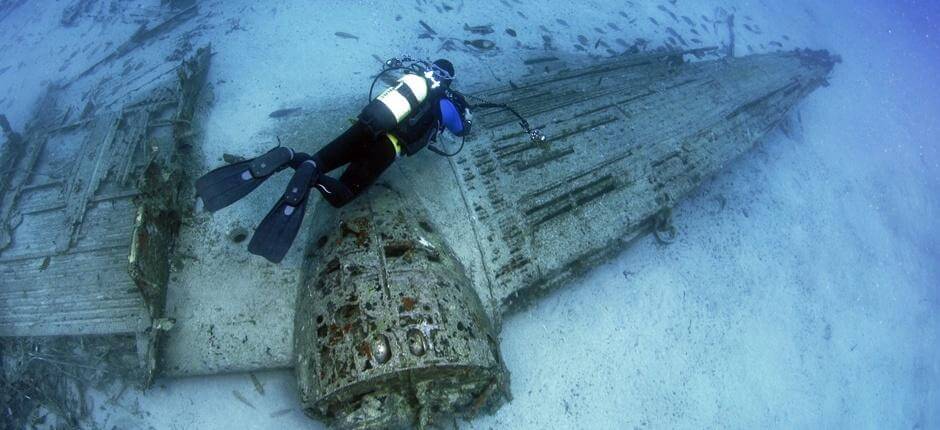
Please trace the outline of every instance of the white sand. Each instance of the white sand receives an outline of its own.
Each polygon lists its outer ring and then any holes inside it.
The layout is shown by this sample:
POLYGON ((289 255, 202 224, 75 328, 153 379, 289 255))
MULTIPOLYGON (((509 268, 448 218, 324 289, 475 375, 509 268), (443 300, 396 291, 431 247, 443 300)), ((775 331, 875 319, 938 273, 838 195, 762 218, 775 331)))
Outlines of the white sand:
MULTIPOLYGON (((787 33, 793 46, 832 49, 846 60, 837 68, 830 87, 814 93, 802 108, 803 132, 799 139, 776 136, 731 166, 675 211, 680 240, 666 247, 645 239, 584 279, 506 321, 500 346, 512 375, 513 400, 492 416, 461 424, 469 428, 761 428, 935 428, 940 426, 940 291, 940 230, 938 226, 940 173, 937 33, 931 38, 888 4, 734 1, 680 2, 674 9, 689 17, 711 16, 716 5, 736 9, 739 56, 787 33), (760 25, 762 36, 741 29, 744 22, 760 25)), ((298 1, 274 7, 244 1, 201 6, 216 12, 201 40, 211 40, 216 51, 210 75, 216 101, 204 126, 206 164, 216 164, 222 152, 252 153, 268 147, 269 112, 279 108, 342 97, 361 97, 377 64, 370 54, 387 57, 404 52, 427 56, 417 20, 423 19, 441 34, 463 36, 462 24, 494 23, 500 53, 479 59, 453 54, 463 86, 487 81, 510 72, 526 56, 502 30, 512 26, 523 43, 541 47, 539 23, 557 32, 555 46, 571 53, 577 36, 614 21, 624 39, 647 38, 658 44, 667 36, 646 18, 671 22, 654 4, 631 8, 619 2, 536 2, 521 9, 530 19, 524 20, 497 1, 465 2, 460 20, 447 21, 432 5, 395 7, 385 2, 359 2, 342 12, 298 1), (337 30, 359 35, 359 41, 335 38, 337 30), (633 26, 617 14, 620 9, 637 18, 633 26), (572 28, 554 22, 561 16, 572 28)), ((261 397, 246 374, 159 381, 147 394, 128 393, 119 404, 97 411, 102 428, 321 428, 300 414, 291 372, 259 373, 266 392, 261 397), (254 405, 251 409, 235 398, 234 389, 254 405), (268 414, 287 408, 292 412, 274 419, 268 414)), ((0 25, 1 67, 14 66, 0 77, 0 108, 20 130, 43 81, 77 73, 93 59, 78 56, 60 72, 75 44, 111 40, 120 44, 136 27, 132 22, 82 23, 88 28, 56 29, 62 3, 24 6, 0 25), (22 44, 10 40, 13 31, 23 32, 22 44)), ((270 203, 261 198, 192 229, 200 234, 224 229, 270 203)), ((283 271, 288 282, 293 256, 282 269, 245 258, 260 271, 283 271)), ((702 39, 709 45, 719 38, 706 34, 702 39)))

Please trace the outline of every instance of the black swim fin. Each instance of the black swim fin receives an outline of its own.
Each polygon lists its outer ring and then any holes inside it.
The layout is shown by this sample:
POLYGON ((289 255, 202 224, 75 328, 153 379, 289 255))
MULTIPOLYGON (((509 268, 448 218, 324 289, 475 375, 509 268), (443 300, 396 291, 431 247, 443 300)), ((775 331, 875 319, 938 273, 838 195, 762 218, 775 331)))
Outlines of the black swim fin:
POLYGON ((295 155, 290 148, 279 146, 256 158, 220 167, 205 174, 196 181, 196 193, 202 200, 206 209, 213 212, 228 206, 246 196, 273 174, 287 167, 295 155))
POLYGON ((249 252, 264 257, 273 263, 279 263, 287 253, 299 230, 306 210, 307 198, 310 192, 311 183, 318 177, 319 171, 315 162, 311 160, 305 160, 297 169, 290 181, 285 192, 277 203, 265 217, 256 229, 248 246, 249 252))

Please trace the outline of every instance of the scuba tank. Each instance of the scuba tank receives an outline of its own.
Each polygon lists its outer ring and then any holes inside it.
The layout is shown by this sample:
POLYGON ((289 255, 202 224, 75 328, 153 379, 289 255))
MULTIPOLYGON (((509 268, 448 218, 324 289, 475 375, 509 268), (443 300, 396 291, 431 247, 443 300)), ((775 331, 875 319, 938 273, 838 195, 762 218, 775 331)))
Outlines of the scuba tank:
POLYGON ((382 92, 379 96, 369 102, 359 115, 358 119, 370 128, 371 132, 375 135, 388 132, 393 130, 426 100, 431 89, 428 81, 424 76, 408 73, 399 79, 398 83, 382 92))
POLYGON ((371 129, 373 136, 393 131, 407 118, 418 110, 433 92, 440 91, 444 88, 443 83, 453 81, 452 73, 428 61, 414 59, 407 56, 401 59, 395 58, 387 60, 383 69, 373 80, 369 93, 369 102, 357 118, 371 129), (377 82, 384 74, 394 70, 401 70, 405 72, 395 85, 385 90, 376 98, 372 100, 372 93, 377 82))

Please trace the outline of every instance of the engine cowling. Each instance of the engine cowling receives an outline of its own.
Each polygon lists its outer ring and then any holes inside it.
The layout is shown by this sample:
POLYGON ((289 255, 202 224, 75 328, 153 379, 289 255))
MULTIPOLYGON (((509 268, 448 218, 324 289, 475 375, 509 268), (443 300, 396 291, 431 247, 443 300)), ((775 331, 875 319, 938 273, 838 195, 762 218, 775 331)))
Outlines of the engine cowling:
POLYGON ((381 193, 370 193, 338 211, 338 221, 314 244, 315 255, 298 298, 294 335, 298 384, 305 412, 338 428, 394 428, 425 424, 440 415, 473 415, 499 403, 509 378, 501 359, 493 328, 461 264, 428 221, 424 211, 392 191, 383 189, 381 193))

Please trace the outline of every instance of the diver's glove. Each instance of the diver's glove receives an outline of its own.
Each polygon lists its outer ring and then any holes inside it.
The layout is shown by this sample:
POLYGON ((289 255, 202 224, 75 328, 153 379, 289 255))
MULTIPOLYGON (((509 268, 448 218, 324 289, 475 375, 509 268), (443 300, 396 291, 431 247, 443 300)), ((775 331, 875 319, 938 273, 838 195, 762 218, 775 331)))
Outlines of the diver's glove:
POLYGON ((473 115, 469 107, 464 107, 464 113, 462 116, 463 124, 464 128, 463 135, 467 135, 471 132, 472 120, 473 115))

